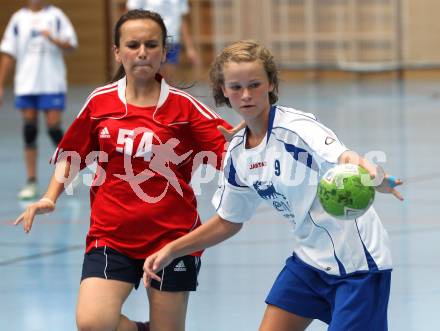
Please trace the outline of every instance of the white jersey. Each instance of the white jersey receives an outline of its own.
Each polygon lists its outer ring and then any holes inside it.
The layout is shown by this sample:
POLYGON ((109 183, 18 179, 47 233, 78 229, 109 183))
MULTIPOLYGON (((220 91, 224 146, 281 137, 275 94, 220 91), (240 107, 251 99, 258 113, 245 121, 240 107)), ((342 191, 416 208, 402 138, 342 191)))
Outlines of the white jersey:
POLYGON ((26 7, 19 10, 13 14, 7 26, 2 40, 0 46, 0 51, 8 54, 12 56, 16 59, 16 65, 14 83, 14 91, 16 95, 40 94, 55 93, 63 93, 67 91, 66 70, 62 50, 41 34, 41 31, 48 30, 53 38, 70 43, 73 47, 77 47, 77 38, 75 32, 71 23, 64 13, 58 8, 53 6, 47 6, 35 13, 26 7))
POLYGON ((171 37, 171 43, 180 43, 180 32, 182 21, 182 16, 187 14, 189 12, 189 8, 187 0, 127 0, 126 6, 128 10, 138 9, 142 9, 152 11, 160 14, 163 19, 168 32, 168 36, 171 37))
POLYGON ((274 105, 270 111, 267 137, 256 148, 245 149, 246 133, 245 129, 236 134, 230 143, 224 164, 222 184, 214 196, 213 202, 219 216, 231 222, 247 222, 261 201, 267 202, 291 223, 296 241, 295 253, 302 261, 315 268, 332 275, 342 276, 356 272, 373 272, 392 268, 388 236, 378 216, 372 207, 361 217, 352 221, 343 221, 333 218, 323 210, 316 193, 318 182, 327 169, 335 165, 340 155, 347 149, 331 130, 319 123, 313 115, 289 108, 274 105))

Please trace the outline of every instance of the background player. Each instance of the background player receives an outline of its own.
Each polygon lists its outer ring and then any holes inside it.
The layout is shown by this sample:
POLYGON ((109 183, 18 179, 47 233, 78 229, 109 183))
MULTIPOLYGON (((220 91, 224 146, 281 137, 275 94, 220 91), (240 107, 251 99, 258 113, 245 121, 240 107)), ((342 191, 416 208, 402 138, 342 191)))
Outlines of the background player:
MULTIPOLYGON (((266 201, 291 223, 297 246, 276 280, 266 300, 267 306, 260 330, 294 331, 306 329, 313 319, 319 319, 329 324, 329 330, 387 330, 387 312, 392 264, 387 234, 373 208, 356 220, 342 222, 325 213, 316 195, 318 179, 330 167, 338 163, 354 163, 365 167, 372 175, 376 175, 376 168, 367 161, 345 147, 332 131, 317 121, 313 115, 290 108, 274 105, 277 100, 278 83, 277 68, 272 55, 267 49, 251 41, 241 41, 228 46, 214 61, 210 74, 214 98, 217 105, 228 104, 246 121, 246 128, 235 135, 229 146, 225 161, 223 185, 219 188, 213 200, 217 211, 216 215, 193 232, 167 245, 159 251, 146 259, 144 267, 144 284, 148 287, 151 280, 161 280, 155 273, 177 257, 217 244, 238 232, 244 223, 250 219, 259 202, 266 201)), ((382 192, 389 192, 402 200, 401 194, 385 179, 377 189, 382 192)), ((402 181, 398 180, 393 184, 400 185, 402 181)))
MULTIPOLYGON (((213 166, 219 168, 226 141, 216 127, 220 124, 230 128, 220 117, 191 96, 168 85, 157 72, 165 60, 167 31, 159 14, 135 9, 123 15, 116 24, 114 39, 115 60, 122 65, 113 83, 96 89, 88 98, 83 108, 63 138, 53 158, 57 165, 47 191, 41 200, 33 204, 16 220, 16 224, 23 222, 25 232, 30 232, 35 215, 53 211, 57 200, 64 188, 62 178, 75 178, 75 163, 82 169, 99 157, 96 177, 90 193, 91 209, 91 221, 87 239, 77 307, 77 324, 79 330, 146 330, 148 325, 133 322, 121 314, 122 305, 133 288, 137 287, 142 276, 144 259, 169 242, 191 231, 200 225, 195 195, 189 183, 193 171, 203 160, 196 157, 200 151, 208 152, 217 156, 213 166)), ((196 290, 201 251, 177 260, 164 271, 161 282, 154 282, 148 292, 151 330, 184 330, 189 291, 196 290)))
POLYGON ((168 31, 169 39, 168 43, 167 60, 161 71, 165 78, 169 79, 174 77, 179 60, 181 48, 184 47, 185 53, 187 58, 194 68, 198 69, 200 65, 200 58, 195 48, 189 25, 189 6, 187 0, 127 0, 126 6, 128 10, 141 9, 153 11, 158 13, 162 16, 168 31))
POLYGON ((67 17, 60 9, 41 0, 29 0, 27 6, 14 13, 7 26, 0 47, 1 56, 0 65, 0 106, 2 102, 6 77, 15 65, 14 91, 15 95, 15 107, 22 111, 27 182, 23 189, 17 194, 19 199, 32 199, 37 197, 37 146, 38 120, 38 110, 44 111, 49 135, 52 141, 56 145, 61 141, 63 134, 61 126, 61 112, 65 107, 65 96, 67 89, 66 70, 63 58, 63 51, 71 51, 77 47, 77 38, 73 26, 67 17))

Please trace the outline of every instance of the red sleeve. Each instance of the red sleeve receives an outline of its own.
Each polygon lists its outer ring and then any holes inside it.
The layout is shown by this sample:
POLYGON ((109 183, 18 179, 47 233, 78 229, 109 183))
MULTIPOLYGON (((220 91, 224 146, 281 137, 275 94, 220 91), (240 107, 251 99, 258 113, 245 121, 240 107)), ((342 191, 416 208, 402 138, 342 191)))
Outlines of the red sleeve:
MULTIPOLYGON (((90 116, 91 108, 90 102, 88 102, 72 123, 65 133, 54 154, 50 161, 50 163, 54 164, 63 158, 68 157, 72 163, 74 162, 80 166, 82 170, 86 165, 86 159, 91 151, 98 150, 97 143, 93 138, 93 121, 90 116)), ((91 163, 89 159, 87 163, 91 163)))
POLYGON ((197 147, 197 153, 204 153, 213 152, 216 156, 216 164, 205 159, 202 163, 206 163, 208 162, 218 169, 221 169, 222 160, 223 154, 226 149, 226 142, 224 136, 216 127, 220 125, 230 129, 233 127, 217 114, 201 103, 197 101, 191 105, 190 116, 190 120, 191 134, 194 142, 197 147))

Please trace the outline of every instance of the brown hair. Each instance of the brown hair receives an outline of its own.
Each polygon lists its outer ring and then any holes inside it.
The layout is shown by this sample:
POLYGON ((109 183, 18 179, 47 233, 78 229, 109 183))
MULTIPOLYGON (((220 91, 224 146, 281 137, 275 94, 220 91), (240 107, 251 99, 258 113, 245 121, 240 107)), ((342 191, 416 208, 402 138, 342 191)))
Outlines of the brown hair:
POLYGON ((269 93, 269 101, 271 105, 277 102, 278 98, 278 70, 273 56, 267 48, 252 40, 241 41, 235 42, 224 48, 222 52, 217 56, 211 66, 209 74, 212 87, 212 91, 216 106, 221 106, 225 104, 231 108, 231 105, 228 99, 224 95, 222 89, 224 85, 224 77, 223 73, 224 65, 228 62, 252 62, 258 60, 260 60, 267 74, 269 82, 274 86, 273 90, 269 93))
MULTIPOLYGON (((167 35, 167 31, 166 27, 162 18, 158 13, 146 10, 131 10, 121 16, 117 22, 114 29, 114 45, 119 48, 120 46, 120 40, 121 28, 124 23, 131 20, 146 19, 152 20, 158 24, 162 32, 162 44, 165 49, 166 47, 167 35)), ((125 71, 122 65, 120 65, 117 71, 110 82, 114 82, 125 76, 125 71)))

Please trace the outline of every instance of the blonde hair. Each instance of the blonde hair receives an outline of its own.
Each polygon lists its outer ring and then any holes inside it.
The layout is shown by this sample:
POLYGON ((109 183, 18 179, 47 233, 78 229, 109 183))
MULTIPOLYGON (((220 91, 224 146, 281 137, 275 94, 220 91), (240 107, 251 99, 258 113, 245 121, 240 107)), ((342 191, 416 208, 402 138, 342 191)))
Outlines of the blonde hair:
POLYGON ((211 66, 209 74, 212 87, 212 91, 216 106, 221 106, 225 104, 231 108, 231 105, 228 99, 223 94, 222 88, 224 85, 224 76, 223 72, 225 64, 228 62, 252 62, 258 60, 262 63, 270 84, 272 84, 274 88, 269 94, 269 101, 271 105, 277 102, 278 98, 278 70, 273 56, 267 48, 252 40, 241 41, 235 42, 224 48, 222 52, 217 56, 211 66))

